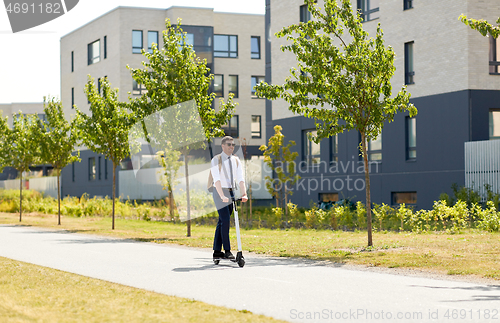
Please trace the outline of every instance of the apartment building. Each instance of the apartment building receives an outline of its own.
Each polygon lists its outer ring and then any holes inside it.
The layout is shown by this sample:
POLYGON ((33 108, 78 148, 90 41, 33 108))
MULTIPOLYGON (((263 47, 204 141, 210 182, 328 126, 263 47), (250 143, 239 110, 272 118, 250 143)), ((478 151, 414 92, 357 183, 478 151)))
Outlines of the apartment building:
MULTIPOLYGON (((234 101, 239 104, 233 117, 223 129, 242 143, 245 138, 248 156, 260 155, 258 147, 265 143, 265 100, 254 97, 253 86, 265 77, 264 53, 265 17, 261 15, 214 12, 211 8, 171 7, 167 9, 158 9, 127 7, 118 7, 61 38, 61 96, 66 116, 75 115, 74 105, 84 112, 89 112, 89 105, 84 90, 88 74, 97 80, 106 76, 113 88, 119 88, 119 100, 127 102, 129 94, 133 97, 141 95, 144 89, 133 80, 127 65, 136 68, 142 67, 141 62, 146 59, 141 53, 141 49, 151 50, 153 42, 162 47, 162 32, 165 28, 165 19, 169 18, 172 24, 177 24, 178 17, 182 19, 182 26, 199 57, 205 58, 215 77, 213 89, 218 96, 226 98, 230 93, 234 93, 234 101)), ((78 195, 86 192, 92 195, 110 196, 112 183, 112 162, 89 150, 82 149, 80 153, 82 162, 66 167, 62 173, 63 195, 78 195)), ((220 138, 215 140, 215 154, 220 148, 220 138)))
MULTIPOLYGON (((418 115, 411 119, 407 113, 399 113, 393 122, 385 124, 380 138, 369 143, 369 158, 371 162, 371 193, 373 202, 395 205, 406 203, 421 208, 430 208, 442 192, 450 193, 453 182, 464 186, 464 143, 500 139, 500 43, 496 39, 484 37, 457 20, 461 14, 494 22, 500 15, 500 2, 493 0, 419 0, 352 0, 352 8, 360 10, 364 20, 363 26, 373 37, 380 22, 386 44, 392 46, 397 56, 395 60, 396 71, 392 80, 393 94, 404 84, 412 95, 410 101, 418 108, 418 115)), ((295 193, 291 198, 293 202, 306 207, 310 201, 331 201, 344 198, 365 201, 364 175, 358 148, 360 141, 359 133, 352 131, 324 140, 317 145, 307 140, 307 133, 315 130, 314 121, 290 112, 285 101, 266 101, 267 136, 271 135, 273 126, 280 123, 287 140, 296 140, 300 164, 298 171, 304 181, 294 187, 295 193)), ((297 66, 293 54, 281 51, 280 46, 288 42, 273 35, 283 27, 311 19, 303 0, 266 0, 266 81, 275 84, 283 84, 291 67, 297 66)))

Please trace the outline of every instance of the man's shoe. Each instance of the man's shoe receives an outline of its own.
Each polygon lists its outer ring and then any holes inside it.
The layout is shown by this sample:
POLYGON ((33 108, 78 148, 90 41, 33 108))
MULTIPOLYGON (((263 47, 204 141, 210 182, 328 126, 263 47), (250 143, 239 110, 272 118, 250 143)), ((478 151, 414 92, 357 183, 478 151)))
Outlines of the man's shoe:
POLYGON ((224 258, 231 260, 234 260, 235 258, 233 254, 230 252, 232 251, 226 250, 224 256, 224 258))
POLYGON ((220 251, 215 251, 214 249, 213 258, 224 258, 225 256, 225 254, 224 253, 220 251))

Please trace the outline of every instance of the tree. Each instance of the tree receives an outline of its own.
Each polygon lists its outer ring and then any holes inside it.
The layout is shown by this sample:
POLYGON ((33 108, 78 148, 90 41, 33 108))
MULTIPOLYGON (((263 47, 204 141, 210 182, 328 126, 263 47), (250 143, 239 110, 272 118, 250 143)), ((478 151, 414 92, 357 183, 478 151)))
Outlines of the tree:
POLYGON ((19 221, 22 222, 22 196, 23 172, 29 171, 31 166, 39 164, 41 160, 41 139, 40 132, 41 122, 36 114, 23 114, 21 111, 14 115, 12 129, 8 128, 7 119, 0 118, 1 141, 0 151, 0 155, 2 167, 9 166, 17 170, 20 178, 20 214, 19 221))
POLYGON ((291 141, 284 147, 284 136, 281 132, 282 128, 279 124, 274 127, 275 134, 269 138, 268 146, 264 145, 260 146, 259 150, 263 151, 264 158, 264 162, 271 168, 278 178, 278 182, 275 184, 270 176, 266 176, 266 187, 270 194, 276 198, 277 203, 277 207, 282 207, 285 211, 285 215, 287 215, 287 196, 293 194, 293 191, 288 189, 287 184, 294 185, 300 177, 299 175, 295 174, 296 167, 294 161, 299 154, 296 152, 291 153, 290 148, 295 145, 295 141, 291 141))
MULTIPOLYGON (((198 125, 197 116, 185 116, 188 120, 182 120, 177 116, 171 116, 165 121, 170 122, 176 127, 180 129, 182 124, 186 126, 178 132, 170 131, 169 141, 175 143, 184 157, 187 200, 187 236, 191 236, 190 206, 188 160, 188 154, 191 150, 205 148, 204 141, 224 134, 221 128, 231 117, 235 105, 230 94, 227 102, 219 101, 218 113, 212 108, 215 98, 215 94, 210 92, 213 77, 206 65, 206 59, 202 60, 197 56, 192 47, 186 40, 186 34, 182 31, 180 18, 176 26, 172 26, 169 19, 166 19, 166 29, 163 33, 163 49, 158 49, 154 43, 152 53, 142 50, 142 54, 148 59, 142 62, 144 69, 127 67, 131 70, 133 78, 148 91, 144 94, 131 102, 131 107, 141 121, 154 113, 189 101, 194 99, 203 130, 203 141, 187 138, 193 134, 189 129, 198 125)), ((182 114, 182 111, 173 109, 177 114, 182 114)), ((146 125, 144 131, 148 138, 146 125)))
POLYGON ((163 169, 162 179, 163 189, 167 189, 169 197, 169 203, 170 215, 173 220, 174 217, 174 205, 173 188, 177 183, 176 179, 179 168, 182 166, 182 162, 179 161, 180 156, 180 152, 171 148, 172 146, 167 144, 164 151, 157 151, 157 158, 159 162, 163 169))
MULTIPOLYGON (((134 113, 128 112, 129 104, 118 101, 118 89, 111 89, 110 85, 106 77, 100 80, 102 95, 97 90, 94 79, 89 76, 84 90, 90 103, 90 109, 91 115, 89 116, 84 113, 76 107, 76 118, 75 123, 78 134, 82 140, 83 144, 95 152, 103 155, 113 163, 112 214, 112 228, 114 231, 115 225, 115 206, 116 184, 116 169, 122 160, 130 155, 129 140, 129 131, 135 122, 134 113)), ((139 147, 137 143, 134 149, 139 147)))
POLYGON ((257 86, 257 94, 272 100, 282 98, 289 104, 289 110, 315 120, 317 132, 311 139, 318 143, 325 138, 350 130, 357 130, 361 136, 360 150, 363 156, 366 186, 366 197, 368 228, 368 245, 372 247, 371 212, 370 183, 367 153, 367 142, 376 138, 380 134, 385 121, 392 122, 397 112, 409 111, 411 116, 415 116, 418 110, 409 102, 410 94, 406 92, 405 86, 392 98, 391 78, 395 73, 393 48, 384 46, 383 33, 379 23, 375 39, 370 37, 363 27, 360 15, 354 13, 350 0, 325 0, 323 11, 311 0, 305 0, 313 20, 285 27, 275 35, 285 38, 293 43, 281 47, 281 50, 293 53, 298 62, 299 70, 292 68, 291 73, 283 85, 270 85, 263 83, 257 86))
POLYGON ((463 14, 459 16, 459 20, 470 27, 471 29, 476 30, 482 34, 480 35, 487 36, 489 33, 494 38, 498 38, 499 35, 500 37, 500 17, 496 20, 497 26, 494 26, 482 19, 478 20, 466 18, 468 17, 463 14))
POLYGON ((57 177, 58 205, 58 225, 61 225, 60 197, 60 178, 61 170, 69 164, 80 160, 78 151, 77 155, 72 154, 79 138, 75 129, 75 124, 73 121, 69 122, 65 119, 62 104, 59 100, 49 97, 44 100, 44 110, 47 122, 42 125, 41 142, 41 157, 42 163, 52 164, 57 177))

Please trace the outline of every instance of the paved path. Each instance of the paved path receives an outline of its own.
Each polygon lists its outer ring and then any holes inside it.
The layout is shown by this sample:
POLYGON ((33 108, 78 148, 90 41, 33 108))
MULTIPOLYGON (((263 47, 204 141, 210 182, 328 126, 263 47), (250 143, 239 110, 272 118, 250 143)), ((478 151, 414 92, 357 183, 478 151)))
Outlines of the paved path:
POLYGON ((211 251, 193 248, 137 242, 70 233, 45 229, 0 225, 0 256, 161 293, 194 299, 208 303, 258 313, 293 322, 464 322, 500 322, 500 287, 364 271, 321 265, 316 262, 255 256, 247 255, 245 268, 239 268, 236 264, 225 261, 216 267, 211 261, 211 251))

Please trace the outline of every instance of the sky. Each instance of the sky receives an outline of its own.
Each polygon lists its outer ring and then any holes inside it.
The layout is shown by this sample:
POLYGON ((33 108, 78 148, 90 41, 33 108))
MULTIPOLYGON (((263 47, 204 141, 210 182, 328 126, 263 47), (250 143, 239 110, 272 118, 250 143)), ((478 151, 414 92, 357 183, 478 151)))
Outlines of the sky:
POLYGON ((39 26, 17 33, 12 33, 5 6, 0 5, 0 104, 9 103, 42 102, 45 95, 60 97, 60 38, 90 21, 119 6, 130 6, 154 8, 168 8, 172 6, 181 6, 211 8, 219 12, 227 12, 261 14, 265 14, 265 0, 127 0, 79 0, 77 6, 60 17, 39 26))

